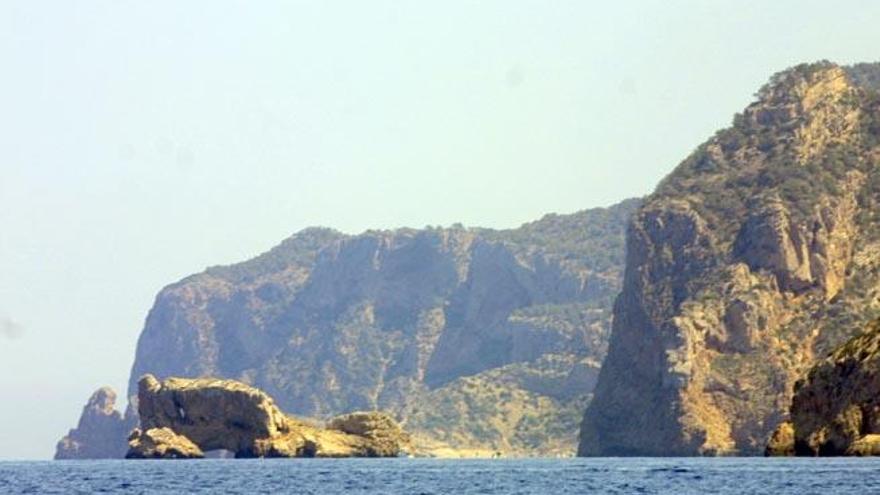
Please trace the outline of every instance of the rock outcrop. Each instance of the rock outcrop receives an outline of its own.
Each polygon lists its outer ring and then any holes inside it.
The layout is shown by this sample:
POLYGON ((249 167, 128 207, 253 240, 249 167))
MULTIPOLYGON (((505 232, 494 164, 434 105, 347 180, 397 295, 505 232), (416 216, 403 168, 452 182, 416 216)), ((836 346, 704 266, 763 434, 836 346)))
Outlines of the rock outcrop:
POLYGON ((204 453, 200 448, 187 438, 174 432, 171 428, 165 427, 161 428, 154 428, 144 431, 136 429, 130 434, 128 444, 129 448, 125 457, 131 459, 191 459, 204 458, 204 453))
POLYGON ((876 320, 867 326, 865 333, 853 338, 812 367, 804 379, 796 384, 790 411, 790 421, 781 424, 777 431, 788 429, 793 433, 787 442, 791 448, 779 449, 776 434, 768 445, 768 453, 776 455, 827 456, 851 455, 863 456, 880 454, 880 320, 876 320))
POLYGON ((623 287, 614 308, 614 320, 609 350, 581 428, 580 455, 710 455, 761 454, 773 429, 785 417, 795 382, 815 359, 852 335, 852 327, 839 322, 860 322, 880 306, 874 289, 880 282, 878 270, 880 235, 873 217, 880 199, 880 185, 876 91, 853 83, 847 71, 828 62, 795 67, 776 76, 758 94, 758 100, 735 118, 733 126, 716 134, 663 181, 633 217, 627 236, 627 256, 623 287))
POLYGON ((770 438, 764 451, 764 455, 770 457, 782 457, 795 455, 795 444, 794 427, 790 421, 783 421, 776 428, 770 438))
POLYGON ((404 434, 398 424, 388 415, 374 412, 356 412, 332 418, 326 425, 326 429, 341 432, 346 434, 364 438, 368 440, 368 444, 364 449, 364 454, 369 457, 386 457, 398 455, 402 445, 409 442, 408 436, 404 434))
POLYGON ((93 393, 84 408, 77 426, 58 442, 56 449, 55 459, 78 459, 121 458, 126 452, 126 439, 130 431, 137 423, 136 417, 129 408, 124 416, 115 409, 117 395, 111 387, 102 387, 93 393))
POLYGON ((395 457, 408 447, 409 438, 394 420, 385 414, 377 412, 358 412, 335 418, 323 429, 284 414, 266 393, 233 380, 169 378, 162 383, 150 374, 139 380, 138 403, 142 431, 137 429, 130 438, 128 458, 185 458, 202 457, 206 451, 221 450, 231 451, 238 457, 395 457))

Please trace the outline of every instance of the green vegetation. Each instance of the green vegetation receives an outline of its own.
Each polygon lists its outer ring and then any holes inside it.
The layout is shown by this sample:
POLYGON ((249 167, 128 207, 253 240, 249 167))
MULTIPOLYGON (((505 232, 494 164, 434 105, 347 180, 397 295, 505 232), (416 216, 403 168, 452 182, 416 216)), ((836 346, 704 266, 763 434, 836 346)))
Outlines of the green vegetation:
POLYGON ((641 204, 641 199, 629 199, 611 207, 590 209, 568 215, 549 214, 537 221, 525 224, 516 229, 497 231, 480 229, 478 233, 490 240, 501 241, 508 245, 518 254, 526 254, 537 251, 574 263, 579 264, 590 270, 600 272, 622 268, 624 260, 625 232, 628 218, 641 204))
MULTIPOLYGON (((878 85, 865 83, 860 91, 852 91, 842 95, 838 101, 821 104, 836 105, 835 114, 863 109, 859 127, 849 139, 828 141, 819 154, 802 156, 795 145, 795 132, 800 132, 798 140, 814 139, 797 129, 810 124, 811 116, 797 113, 797 103, 793 101, 795 89, 820 72, 833 66, 827 61, 814 64, 804 64, 775 75, 756 95, 759 100, 743 113, 736 116, 732 127, 720 131, 678 166, 675 171, 660 183, 652 200, 667 198, 686 198, 693 208, 704 218, 723 244, 731 242, 737 233, 735 229, 750 210, 752 200, 777 194, 789 207, 793 222, 802 223, 812 217, 816 203, 822 195, 839 195, 841 185, 852 171, 860 171, 869 177, 869 186, 862 194, 862 203, 876 201, 880 188, 880 180, 872 172, 877 165, 871 150, 880 140, 880 98, 877 91, 878 85), (793 105, 791 111, 784 105, 793 105)), ((872 65, 849 72, 859 74, 859 81, 880 81, 880 66, 872 65)))
POLYGON ((539 362, 515 364, 457 380, 440 389, 427 393, 406 420, 405 427, 411 430, 428 433, 431 437, 452 445, 460 445, 507 452, 552 455, 573 452, 580 420, 590 396, 582 393, 565 400, 548 397, 545 392, 530 385, 530 377, 545 375, 551 382, 546 385, 560 390, 565 387, 566 365, 555 368, 539 362))
POLYGON ((318 251, 332 243, 348 237, 333 229, 314 227, 305 229, 295 234, 267 252, 247 261, 231 265, 210 267, 206 270, 207 274, 235 283, 246 283, 265 275, 279 272, 291 266, 309 267, 314 264, 318 251))

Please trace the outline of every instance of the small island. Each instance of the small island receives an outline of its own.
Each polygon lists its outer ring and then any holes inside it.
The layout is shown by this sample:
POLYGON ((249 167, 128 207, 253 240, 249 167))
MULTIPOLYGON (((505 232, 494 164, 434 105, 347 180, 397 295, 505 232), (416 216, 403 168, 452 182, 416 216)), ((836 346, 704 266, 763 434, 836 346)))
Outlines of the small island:
POLYGON ((169 378, 163 381, 148 373, 138 381, 138 409, 141 425, 130 434, 126 459, 180 458, 205 458, 205 452, 220 450, 231 452, 237 458, 274 457, 397 457, 408 447, 409 437, 391 417, 381 412, 356 412, 332 418, 323 428, 283 413, 269 395, 258 389, 234 380, 169 378))

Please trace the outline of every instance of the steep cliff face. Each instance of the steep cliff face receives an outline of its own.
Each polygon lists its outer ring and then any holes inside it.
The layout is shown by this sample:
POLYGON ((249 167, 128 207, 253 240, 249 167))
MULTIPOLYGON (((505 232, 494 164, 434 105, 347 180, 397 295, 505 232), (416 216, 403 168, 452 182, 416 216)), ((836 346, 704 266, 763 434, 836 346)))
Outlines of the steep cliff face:
POLYGON ((638 202, 628 201, 614 207, 547 217, 513 230, 466 229, 461 227, 372 231, 352 237, 324 229, 305 229, 264 255, 237 265, 211 268, 161 290, 138 342, 129 395, 135 394, 137 378, 149 372, 158 376, 213 376, 236 379, 267 391, 286 412, 319 419, 353 410, 389 410, 417 435, 456 447, 536 453, 573 452, 579 416, 589 398, 607 345, 611 301, 620 288, 625 221, 638 202))
POLYGON ((757 95, 757 101, 735 118, 733 127, 723 130, 700 147, 660 184, 633 218, 628 230, 626 268, 622 292, 616 301, 610 347, 591 403, 582 421, 580 455, 690 455, 753 454, 762 452, 773 427, 785 416, 795 380, 815 358, 850 336, 854 326, 838 323, 864 321, 877 311, 876 299, 878 236, 873 218, 880 192, 877 165, 877 97, 875 91, 832 63, 799 66, 776 75, 757 95))
POLYGON ((120 458, 125 454, 126 446, 125 441, 130 431, 137 425, 137 419, 131 408, 127 410, 124 416, 115 409, 117 396, 115 392, 109 387, 102 387, 91 396, 84 408, 77 427, 70 432, 57 443, 55 459, 75 459, 120 458))

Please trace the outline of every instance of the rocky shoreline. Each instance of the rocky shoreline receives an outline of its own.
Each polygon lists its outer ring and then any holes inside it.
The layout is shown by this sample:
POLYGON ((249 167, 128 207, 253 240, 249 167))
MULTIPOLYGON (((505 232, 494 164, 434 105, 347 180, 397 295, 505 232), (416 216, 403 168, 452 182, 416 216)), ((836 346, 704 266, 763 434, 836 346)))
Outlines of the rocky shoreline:
POLYGON ((765 453, 769 456, 869 456, 880 455, 880 320, 875 320, 868 325, 864 333, 850 340, 838 348, 827 358, 819 362, 810 370, 805 378, 796 384, 790 412, 790 420, 780 423, 767 446, 765 453))

